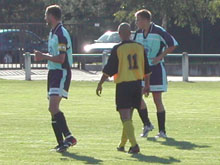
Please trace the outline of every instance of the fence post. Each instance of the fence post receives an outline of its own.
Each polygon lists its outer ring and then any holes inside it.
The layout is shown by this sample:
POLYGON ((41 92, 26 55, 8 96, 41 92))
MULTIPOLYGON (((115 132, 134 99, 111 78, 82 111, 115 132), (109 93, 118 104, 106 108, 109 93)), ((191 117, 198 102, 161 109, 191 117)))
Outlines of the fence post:
POLYGON ((182 55, 182 73, 183 81, 186 82, 188 81, 189 73, 189 57, 187 52, 183 52, 182 55))
POLYGON ((25 80, 26 80, 30 81, 31 79, 31 56, 29 52, 26 52, 25 55, 25 59, 24 57, 25 61, 24 59, 25 65, 25 80))
POLYGON ((102 71, 107 63, 108 59, 108 53, 110 52, 106 51, 103 51, 102 60, 102 71))

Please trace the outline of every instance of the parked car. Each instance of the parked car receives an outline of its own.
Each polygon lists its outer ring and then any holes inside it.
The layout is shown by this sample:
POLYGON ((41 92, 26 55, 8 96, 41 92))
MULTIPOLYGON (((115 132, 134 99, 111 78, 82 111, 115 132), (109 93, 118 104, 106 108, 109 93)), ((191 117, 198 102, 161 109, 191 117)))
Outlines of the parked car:
MULTIPOLYGON (((114 31, 108 31, 105 33, 96 40, 95 39, 94 43, 85 45, 84 47, 84 51, 87 53, 103 53, 103 51, 109 51, 117 44, 122 40, 120 38, 118 32, 114 31)), ((133 31, 132 30, 131 39, 135 38, 134 37, 135 32, 133 31)))
POLYGON ((35 49, 39 50, 43 52, 47 52, 47 42, 41 39, 39 36, 32 32, 27 30, 23 31, 22 31, 19 29, 0 29, 0 62, 3 63, 5 62, 6 57, 12 56, 12 62, 19 62, 19 57, 20 51, 26 52, 30 52, 32 53, 34 49, 35 49))
MULTIPOLYGON (((120 36, 119 35, 117 31, 107 31, 96 40, 94 40, 94 43, 85 45, 84 48, 84 52, 90 55, 84 56, 74 57, 74 61, 77 62, 81 64, 81 68, 86 69, 85 65, 88 64, 97 63, 102 62, 102 56, 95 56, 92 54, 101 54, 104 52, 110 52, 112 48, 116 45, 121 42, 120 36)), ((135 32, 133 31, 132 31, 131 38, 132 40, 134 37, 135 32)))

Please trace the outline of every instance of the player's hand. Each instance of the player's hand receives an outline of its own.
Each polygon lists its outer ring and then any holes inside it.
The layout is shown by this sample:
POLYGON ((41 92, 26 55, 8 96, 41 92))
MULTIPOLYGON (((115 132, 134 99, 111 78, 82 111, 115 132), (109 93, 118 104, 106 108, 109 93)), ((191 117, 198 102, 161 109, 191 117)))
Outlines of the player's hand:
POLYGON ((150 92, 150 88, 151 87, 147 86, 143 88, 142 91, 142 93, 146 96, 144 97, 148 97, 150 92))
POLYGON ((102 85, 100 84, 98 84, 96 91, 97 96, 101 96, 102 90, 102 85))
POLYGON ((151 59, 154 60, 152 62, 153 64, 157 64, 161 61, 161 57, 159 56, 151 59))
POLYGON ((35 50, 34 51, 35 56, 34 59, 36 61, 40 61, 44 59, 43 53, 39 51, 35 50))

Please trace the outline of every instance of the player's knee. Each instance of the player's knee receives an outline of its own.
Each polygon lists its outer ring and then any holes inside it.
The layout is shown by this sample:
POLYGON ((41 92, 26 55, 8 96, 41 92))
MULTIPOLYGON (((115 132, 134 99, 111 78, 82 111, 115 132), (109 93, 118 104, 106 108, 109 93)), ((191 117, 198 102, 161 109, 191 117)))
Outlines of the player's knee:
POLYGON ((60 110, 56 107, 54 106, 49 106, 49 108, 48 109, 51 114, 53 114, 57 112, 58 111, 60 110))
POLYGON ((128 117, 123 117, 121 118, 122 122, 124 122, 130 120, 130 118, 128 117))
POLYGON ((161 105, 162 103, 162 99, 160 97, 156 97, 155 99, 154 97, 154 103, 157 105, 161 105))
POLYGON ((157 109, 161 109, 163 107, 163 103, 160 101, 156 102, 155 103, 155 104, 157 108, 157 109))
POLYGON ((131 115, 127 114, 125 114, 121 116, 122 123, 123 122, 129 120, 131 120, 131 115))
POLYGON ((132 118, 132 111, 129 109, 121 109, 119 110, 120 116, 120 117, 122 121, 129 120, 132 118))

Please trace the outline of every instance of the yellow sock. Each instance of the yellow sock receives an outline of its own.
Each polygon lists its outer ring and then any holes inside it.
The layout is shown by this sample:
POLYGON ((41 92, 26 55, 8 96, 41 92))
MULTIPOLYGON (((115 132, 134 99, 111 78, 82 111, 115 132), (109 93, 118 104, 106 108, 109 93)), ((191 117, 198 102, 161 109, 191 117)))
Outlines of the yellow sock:
POLYGON ((122 132, 121 141, 119 147, 124 147, 128 139, 127 138, 126 132, 124 126, 122 132))
POLYGON ((132 147, 133 147, 137 144, 136 139, 134 133, 134 128, 132 122, 132 120, 128 120, 123 122, 123 127, 125 130, 127 137, 128 138, 130 142, 132 147))

